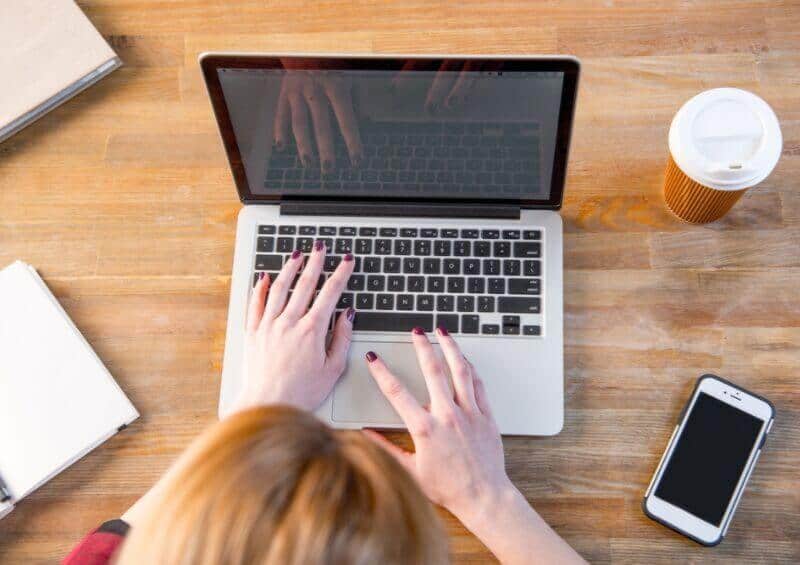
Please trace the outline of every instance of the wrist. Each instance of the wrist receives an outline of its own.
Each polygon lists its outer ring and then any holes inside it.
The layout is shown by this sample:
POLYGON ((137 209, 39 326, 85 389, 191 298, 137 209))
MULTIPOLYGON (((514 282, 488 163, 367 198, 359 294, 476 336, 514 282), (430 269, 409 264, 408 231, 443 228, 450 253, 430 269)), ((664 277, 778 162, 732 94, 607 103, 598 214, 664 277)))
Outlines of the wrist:
POLYGON ((506 476, 502 481, 481 489, 476 496, 458 507, 448 508, 464 525, 474 533, 484 530, 492 521, 497 514, 498 510, 517 504, 522 495, 506 476))

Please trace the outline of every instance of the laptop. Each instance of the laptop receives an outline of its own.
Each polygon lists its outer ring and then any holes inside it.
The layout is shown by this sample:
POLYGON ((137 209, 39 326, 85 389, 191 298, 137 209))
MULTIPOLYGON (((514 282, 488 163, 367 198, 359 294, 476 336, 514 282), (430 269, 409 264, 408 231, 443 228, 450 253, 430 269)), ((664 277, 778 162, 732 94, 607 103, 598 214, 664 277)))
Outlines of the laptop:
POLYGON ((435 327, 444 325, 482 376, 501 434, 554 435, 562 429, 564 418, 562 236, 561 206, 579 71, 578 60, 569 57, 389 56, 350 56, 206 53, 199 60, 243 208, 238 219, 219 409, 223 416, 241 389, 246 305, 256 279, 262 271, 273 278, 295 248, 309 253, 316 239, 324 240, 328 254, 320 286, 346 253, 355 255, 355 270, 337 306, 340 312, 351 306, 357 311, 348 367, 316 415, 336 428, 403 428, 403 424, 374 383, 363 360, 366 351, 375 350, 423 404, 428 394, 414 354, 409 330, 421 325, 435 343, 435 327))

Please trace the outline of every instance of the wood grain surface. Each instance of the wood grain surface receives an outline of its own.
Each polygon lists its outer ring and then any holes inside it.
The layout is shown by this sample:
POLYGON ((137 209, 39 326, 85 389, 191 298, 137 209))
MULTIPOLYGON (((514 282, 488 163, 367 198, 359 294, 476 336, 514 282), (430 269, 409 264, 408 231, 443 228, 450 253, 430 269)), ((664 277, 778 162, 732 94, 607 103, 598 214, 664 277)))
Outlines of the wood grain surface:
MULTIPOLYGON (((123 511, 148 488, 195 435, 215 419, 238 202, 196 61, 205 49, 356 52, 565 53, 581 57, 583 68, 565 200, 565 305, 566 425, 561 435, 546 439, 508 439, 505 443, 509 473, 538 511, 590 561, 601 563, 716 562, 797 562, 800 558, 800 178, 800 3, 783 1, 445 2, 370 2, 171 0, 78 0, 127 65, 0 146, 0 266, 19 257, 35 265, 143 415, 140 421, 36 492, 0 523, 0 563, 53 562, 64 556, 85 532, 123 511), (646 519, 640 500, 696 377, 713 371, 770 398, 777 406, 777 421, 725 542, 707 550, 646 519), (780 119, 785 139, 782 160, 767 181, 747 194, 723 220, 706 226, 687 225, 668 213, 661 195, 669 122, 679 106, 697 92, 722 85, 750 89, 769 101, 780 119)), ((455 562, 482 562, 492 559, 483 546, 445 514, 455 562)))

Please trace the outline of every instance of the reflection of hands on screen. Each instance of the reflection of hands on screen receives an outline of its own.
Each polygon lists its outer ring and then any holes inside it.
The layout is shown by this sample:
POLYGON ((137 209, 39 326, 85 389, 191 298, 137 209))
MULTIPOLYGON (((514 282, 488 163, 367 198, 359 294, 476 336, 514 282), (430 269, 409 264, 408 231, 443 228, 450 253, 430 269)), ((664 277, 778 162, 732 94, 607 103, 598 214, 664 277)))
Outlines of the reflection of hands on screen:
POLYGON ((448 110, 454 110, 467 104, 473 94, 474 88, 480 71, 491 71, 498 70, 499 66, 495 62, 446 60, 437 66, 436 62, 412 59, 407 61, 393 79, 392 84, 396 91, 404 91, 412 82, 420 80, 418 75, 410 71, 437 71, 431 84, 428 88, 424 103, 425 109, 432 114, 448 110))
POLYGON ((350 79, 335 73, 316 72, 312 75, 301 68, 290 68, 290 64, 285 64, 287 71, 283 78, 277 106, 274 130, 275 150, 282 151, 292 143, 292 135, 301 161, 306 168, 320 165, 323 172, 332 171, 336 164, 335 148, 336 132, 333 128, 338 127, 346 146, 352 164, 357 167, 363 159, 362 145, 352 99, 352 85, 350 79))

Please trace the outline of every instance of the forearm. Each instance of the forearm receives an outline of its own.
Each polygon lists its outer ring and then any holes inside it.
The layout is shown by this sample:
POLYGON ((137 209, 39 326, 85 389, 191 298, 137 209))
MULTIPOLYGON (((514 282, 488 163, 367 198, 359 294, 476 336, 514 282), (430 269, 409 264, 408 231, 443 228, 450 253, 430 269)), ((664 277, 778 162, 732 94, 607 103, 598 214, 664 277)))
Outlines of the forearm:
POLYGON ((481 540, 504 565, 539 563, 585 563, 581 556, 566 543, 538 514, 512 484, 509 484, 496 492, 487 493, 470 511, 457 514, 463 524, 481 540))

